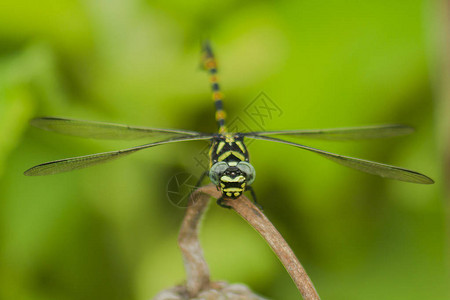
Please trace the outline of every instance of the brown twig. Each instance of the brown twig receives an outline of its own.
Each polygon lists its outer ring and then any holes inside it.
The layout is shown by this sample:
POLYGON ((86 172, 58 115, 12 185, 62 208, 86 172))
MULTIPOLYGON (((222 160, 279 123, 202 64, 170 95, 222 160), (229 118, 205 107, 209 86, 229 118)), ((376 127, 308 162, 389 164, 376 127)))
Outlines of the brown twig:
MULTIPOLYGON (((182 252, 187 273, 187 289, 190 296, 194 296, 210 285, 209 270, 207 265, 203 257, 203 253, 198 238, 198 230, 201 217, 208 205, 210 196, 216 198, 221 197, 221 194, 214 186, 210 185, 197 189, 191 196, 191 203, 186 213, 179 236, 179 244, 182 252)), ((309 277, 290 247, 273 225, 261 211, 250 201, 244 196, 234 200, 225 200, 225 204, 230 206, 256 230, 268 243, 280 260, 290 275, 305 300, 316 299, 320 299, 309 277)))
POLYGON ((198 238, 198 234, 201 218, 209 203, 210 199, 210 193, 203 193, 206 188, 200 188, 193 192, 190 197, 190 202, 186 212, 186 214, 181 227, 178 239, 178 243, 181 250, 187 275, 187 279, 186 286, 188 294, 192 297, 197 295, 201 291, 205 289, 209 286, 210 282, 209 268, 204 258, 202 249, 198 238))
POLYGON ((256 230, 266 241, 280 260, 296 285, 302 296, 306 300, 321 299, 316 291, 312 282, 304 269, 292 250, 284 239, 274 226, 262 212, 249 199, 243 196, 236 200, 225 200, 225 204, 230 206, 256 230))

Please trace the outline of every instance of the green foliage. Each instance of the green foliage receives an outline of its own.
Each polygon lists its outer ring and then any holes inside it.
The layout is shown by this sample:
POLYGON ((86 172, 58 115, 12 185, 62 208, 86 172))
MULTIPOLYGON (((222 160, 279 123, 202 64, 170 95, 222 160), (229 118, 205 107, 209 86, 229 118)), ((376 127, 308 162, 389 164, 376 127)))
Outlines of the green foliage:
MULTIPOLYGON (((265 129, 323 128, 404 122, 417 128, 416 135, 380 141, 336 143, 304 141, 309 145, 340 153, 407 167, 428 174, 438 183, 431 187, 391 181, 351 170, 292 147, 257 141, 248 146, 257 175, 254 187, 267 214, 294 249, 323 299, 446 299, 444 206, 441 196, 442 181, 434 135, 432 80, 429 63, 437 52, 431 21, 438 12, 426 1, 280 1, 276 2, 200 1, 47 1, 5 0, 0 6, 0 262, 0 299, 149 299, 161 290, 181 282, 185 276, 175 238, 185 210, 171 204, 166 195, 167 182, 180 171, 202 174, 194 159, 205 146, 203 142, 161 146, 100 166, 61 175, 28 178, 21 172, 38 163, 61 158, 118 149, 136 144, 87 140, 38 131, 27 124, 32 117, 52 115, 145 126, 214 132, 215 124, 207 77, 198 67, 201 38, 211 39, 218 57, 220 77, 229 121, 239 116, 251 129, 259 130, 243 109, 263 90, 283 113, 265 122, 265 129)), ((295 299, 298 294, 288 276, 256 233, 230 212, 213 205, 206 216, 202 238, 214 280, 241 281, 271 299, 295 299)))

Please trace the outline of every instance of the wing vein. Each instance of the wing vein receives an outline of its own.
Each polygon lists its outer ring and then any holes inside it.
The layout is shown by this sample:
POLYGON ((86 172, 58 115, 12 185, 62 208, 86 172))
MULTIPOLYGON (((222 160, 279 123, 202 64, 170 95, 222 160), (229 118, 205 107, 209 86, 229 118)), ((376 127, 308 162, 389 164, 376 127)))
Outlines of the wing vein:
POLYGON ((431 184, 435 182, 432 179, 425 175, 408 169, 366 160, 336 154, 304 145, 266 136, 254 135, 246 135, 246 137, 263 140, 286 144, 306 150, 320 155, 335 162, 348 167, 364 172, 392 179, 408 182, 424 184, 431 184))
POLYGON ((336 128, 330 129, 293 130, 269 131, 251 132, 243 134, 246 136, 254 136, 281 135, 305 138, 323 139, 330 140, 347 140, 370 139, 382 138, 406 135, 411 133, 415 130, 409 126, 397 124, 389 124, 387 125, 379 125, 359 127, 336 128))
POLYGON ((165 140, 125 149, 107 152, 93 154, 75 157, 52 161, 37 165, 25 171, 24 175, 31 176, 50 175, 84 168, 98 164, 104 163, 136 152, 145 149, 164 144, 187 141, 206 140, 213 138, 213 135, 204 135, 202 136, 184 136, 165 140))
POLYGON ((34 126, 41 129, 67 135, 89 138, 101 139, 124 140, 129 140, 145 138, 177 137, 186 136, 199 136, 203 133, 192 131, 173 129, 166 129, 141 127, 110 123, 63 118, 53 117, 44 117, 31 120, 30 123, 34 126))

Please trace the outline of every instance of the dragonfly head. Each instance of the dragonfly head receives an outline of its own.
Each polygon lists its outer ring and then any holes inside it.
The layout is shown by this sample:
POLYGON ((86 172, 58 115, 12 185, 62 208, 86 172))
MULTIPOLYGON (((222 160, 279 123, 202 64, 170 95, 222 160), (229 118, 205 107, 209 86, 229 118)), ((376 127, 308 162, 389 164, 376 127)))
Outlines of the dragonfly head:
POLYGON ((214 164, 211 168, 209 174, 210 179, 217 187, 222 193, 223 197, 235 199, 241 196, 246 189, 246 187, 253 183, 255 176, 255 171, 253 167, 250 163, 244 161, 236 162, 226 162, 222 161, 214 164))

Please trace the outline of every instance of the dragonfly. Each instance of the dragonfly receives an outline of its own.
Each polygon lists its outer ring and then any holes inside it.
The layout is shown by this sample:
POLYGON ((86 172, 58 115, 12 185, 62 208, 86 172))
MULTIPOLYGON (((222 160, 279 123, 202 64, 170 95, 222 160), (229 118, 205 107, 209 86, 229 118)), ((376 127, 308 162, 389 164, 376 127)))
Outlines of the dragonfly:
POLYGON ((407 182, 421 184, 433 184, 434 182, 430 177, 415 171, 387 164, 337 154, 283 139, 283 137, 305 138, 335 140, 354 140, 384 138, 400 136, 412 133, 414 129, 409 126, 398 124, 392 124, 357 127, 303 130, 256 131, 250 132, 229 132, 225 124, 226 116, 223 106, 223 96, 219 84, 216 60, 209 42, 202 43, 202 63, 209 76, 215 110, 215 117, 218 127, 218 133, 207 133, 185 130, 141 127, 110 123, 55 117, 44 117, 31 120, 32 125, 41 129, 62 134, 86 138, 120 140, 153 139, 153 142, 125 149, 56 160, 37 165, 23 172, 26 176, 50 175, 84 168, 108 162, 134 153, 146 149, 166 144, 193 141, 209 141, 211 145, 209 152, 209 170, 202 175, 200 182, 206 175, 223 195, 216 201, 220 206, 230 208, 224 204, 224 199, 237 199, 246 191, 250 191, 256 204, 256 197, 251 185, 255 179, 256 172, 250 161, 249 153, 245 143, 245 139, 260 140, 284 144, 302 149, 319 155, 334 162, 360 171, 387 178, 407 182))

